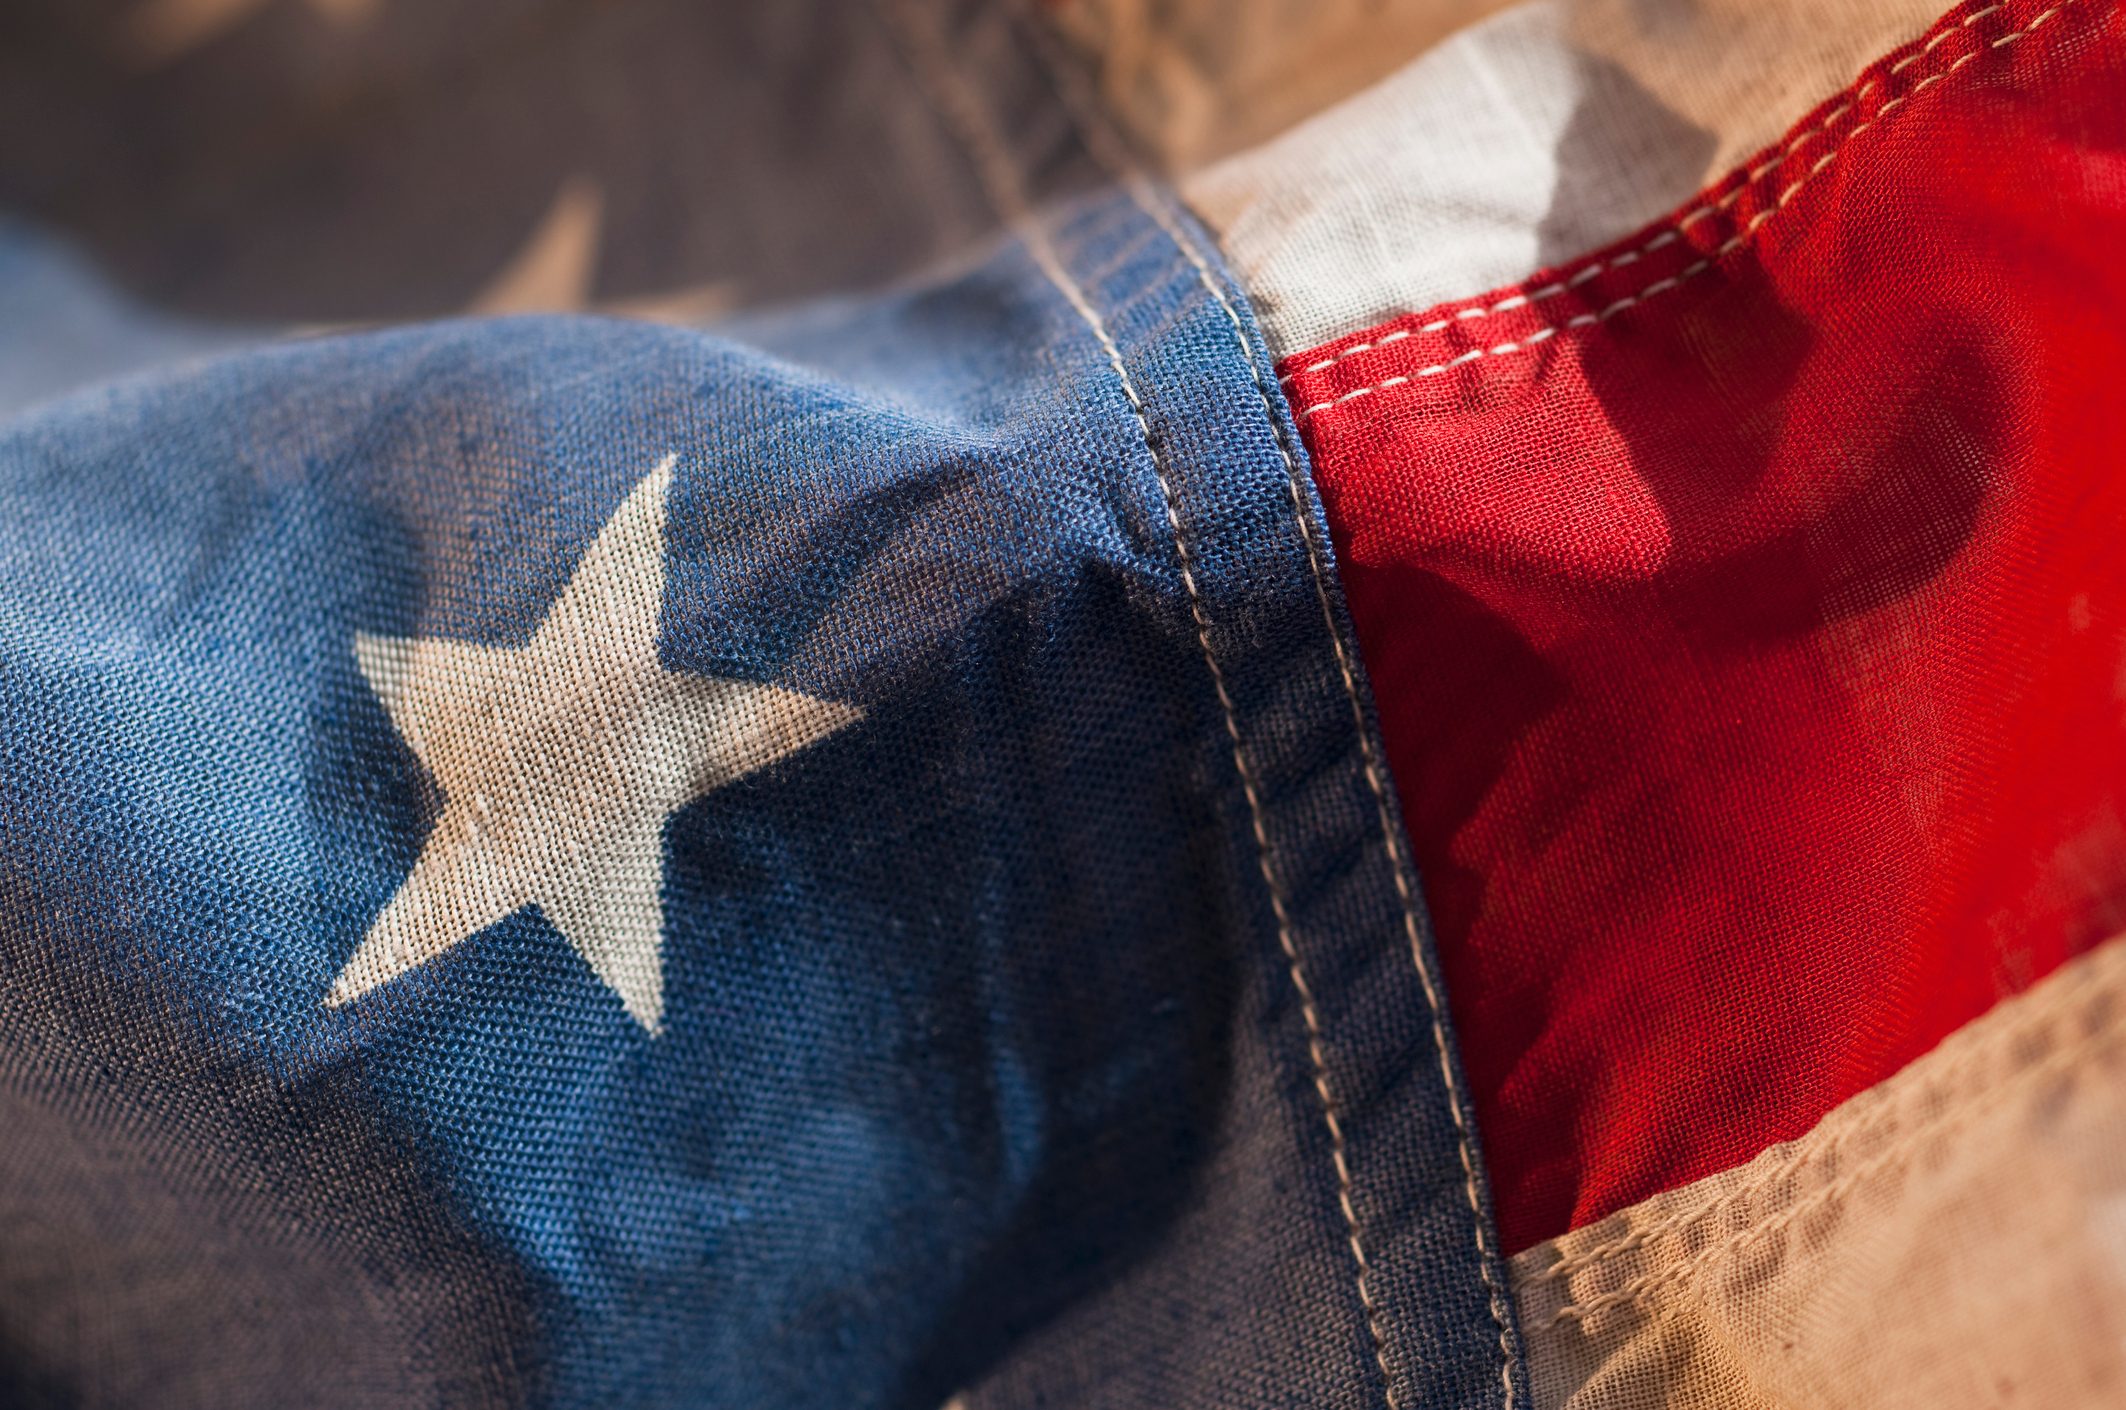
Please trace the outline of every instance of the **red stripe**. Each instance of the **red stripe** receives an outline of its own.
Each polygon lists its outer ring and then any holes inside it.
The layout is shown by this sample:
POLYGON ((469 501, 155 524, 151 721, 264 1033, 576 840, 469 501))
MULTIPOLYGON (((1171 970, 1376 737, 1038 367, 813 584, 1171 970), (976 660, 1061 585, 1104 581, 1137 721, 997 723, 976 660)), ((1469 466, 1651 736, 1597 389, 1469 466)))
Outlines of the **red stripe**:
POLYGON ((2126 35, 2113 0, 1965 5, 1674 218, 1590 259, 1464 304, 1424 311, 1289 359, 1283 367, 1315 464, 1437 928, 1509 1248, 1517 1249, 1756 1155, 2126 922, 2126 87, 2117 78, 2126 35))

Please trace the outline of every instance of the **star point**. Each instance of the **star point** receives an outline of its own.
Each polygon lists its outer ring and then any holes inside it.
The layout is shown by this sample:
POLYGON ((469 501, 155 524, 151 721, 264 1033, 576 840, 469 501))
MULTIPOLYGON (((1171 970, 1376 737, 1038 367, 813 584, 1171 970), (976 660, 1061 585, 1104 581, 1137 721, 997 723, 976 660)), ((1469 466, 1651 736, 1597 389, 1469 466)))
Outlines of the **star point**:
POLYGON ((863 718, 860 708, 769 685, 666 670, 655 642, 663 598, 666 501, 676 457, 668 456, 631 492, 597 535, 525 647, 494 647, 445 639, 355 636, 356 663, 396 729, 443 790, 445 804, 412 869, 376 918, 324 997, 327 1007, 343 1007, 522 909, 537 907, 649 1034, 663 1024, 663 831, 669 813, 709 791, 770 765, 863 718))

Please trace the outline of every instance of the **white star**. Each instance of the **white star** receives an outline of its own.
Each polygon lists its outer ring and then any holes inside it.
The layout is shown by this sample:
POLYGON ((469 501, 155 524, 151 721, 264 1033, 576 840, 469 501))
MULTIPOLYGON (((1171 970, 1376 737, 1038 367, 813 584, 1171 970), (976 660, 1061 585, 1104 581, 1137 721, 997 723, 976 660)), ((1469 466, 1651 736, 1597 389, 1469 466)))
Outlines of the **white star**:
POLYGON ((469 303, 468 312, 489 315, 536 312, 566 312, 584 309, 595 281, 602 230, 604 198, 599 185, 578 175, 563 182, 527 242, 469 303))
POLYGON ((526 647, 500 648, 436 638, 355 637, 361 670, 400 733, 442 787, 446 804, 412 870, 375 920, 325 998, 328 1007, 346 1004, 527 906, 537 904, 647 1031, 659 1032, 663 1013, 663 826, 670 812, 702 794, 754 772, 862 718, 861 709, 766 685, 666 671, 655 639, 664 592, 665 504, 675 458, 668 457, 634 489, 597 536, 526 647))

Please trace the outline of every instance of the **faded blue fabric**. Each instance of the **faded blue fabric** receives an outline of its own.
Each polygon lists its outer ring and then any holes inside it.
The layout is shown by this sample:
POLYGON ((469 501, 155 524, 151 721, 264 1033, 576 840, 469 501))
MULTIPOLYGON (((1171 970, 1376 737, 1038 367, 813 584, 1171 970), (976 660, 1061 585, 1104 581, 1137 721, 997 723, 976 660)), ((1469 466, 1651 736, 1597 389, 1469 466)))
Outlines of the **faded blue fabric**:
POLYGON ((107 283, 88 262, 54 238, 0 216, 0 417, 99 381, 224 352, 256 340, 258 332, 162 315, 135 305, 107 283))
MULTIPOLYGON (((40 229, 62 230, 115 281, 160 308, 219 323, 310 326, 447 315, 473 306, 568 192, 589 196, 597 208, 582 292, 591 304, 725 311, 870 286, 957 253, 997 225, 983 190, 908 72, 900 4, 820 0, 417 0, 143 0, 0 0, 0 208, 40 229)), ((920 0, 921 17, 949 30, 951 58, 984 92, 1023 178, 1038 196, 1085 190, 1097 174, 1062 121, 1010 7, 991 0, 920 0)))
POLYGON ((1023 239, 895 292, 702 331, 585 317, 461 321, 285 342, 73 395, 0 424, 0 1159, 0 1402, 40 1405, 938 1406, 1344 1407, 1508 1405, 1513 1336, 1475 1153, 1450 1107, 1451 1031, 1419 973, 1430 957, 1357 669, 1311 484, 1246 308, 1185 216, 1110 194, 1049 211, 1041 227, 1128 374, 1023 239), (347 1006, 326 1007, 327 988, 420 853, 443 799, 357 667, 356 633, 522 645, 624 497, 674 455, 658 655, 665 670, 760 682, 862 707, 863 720, 672 813, 663 831, 665 1022, 647 1033, 540 910, 524 909, 347 1006), (1339 1178, 1323 1088, 1338 1104, 1350 1188, 1339 1178))

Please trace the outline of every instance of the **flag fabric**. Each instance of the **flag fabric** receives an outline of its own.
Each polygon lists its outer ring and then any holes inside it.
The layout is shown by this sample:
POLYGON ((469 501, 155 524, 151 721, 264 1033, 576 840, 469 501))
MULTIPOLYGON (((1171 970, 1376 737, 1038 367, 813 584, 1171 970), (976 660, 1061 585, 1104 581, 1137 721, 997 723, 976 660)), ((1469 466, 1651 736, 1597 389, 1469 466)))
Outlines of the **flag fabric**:
POLYGON ((1763 107, 1717 110, 1720 58, 1694 62, 1720 6, 1639 53, 1604 6, 1514 9, 1464 31, 1376 90, 1198 176, 1192 190, 1274 316, 1281 368, 1326 506, 1441 952, 1540 1404, 1665 1405, 2102 1403, 2118 1396, 2122 1284, 2108 1226, 2121 1158, 2107 941, 2126 927, 2121 579, 2116 370, 2126 361, 2112 251, 2126 246, 2115 6, 1965 4, 1936 19, 1889 5, 1759 15, 1790 59, 1749 58, 1752 96, 1852 66, 1767 132, 1763 107), (1524 154, 1512 134, 1548 124, 1562 137, 1524 154), (1417 137, 1460 127, 1445 155, 1417 137))
POLYGON ((2105 1405, 2126 1397, 2126 482, 2118 432, 2126 357, 2126 12, 2109 0, 1642 5, 1632 0, 1213 6, 1185 0, 736 5, 20 2, 0 10, 0 577, 0 1404, 98 1406, 1658 1407, 2105 1405))

